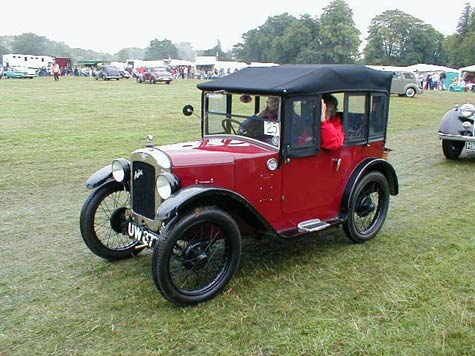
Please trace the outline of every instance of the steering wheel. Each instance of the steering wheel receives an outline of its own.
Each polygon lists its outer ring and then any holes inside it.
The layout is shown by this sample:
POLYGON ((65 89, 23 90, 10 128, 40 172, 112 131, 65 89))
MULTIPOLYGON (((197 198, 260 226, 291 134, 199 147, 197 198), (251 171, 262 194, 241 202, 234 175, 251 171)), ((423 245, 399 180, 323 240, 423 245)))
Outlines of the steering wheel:
POLYGON ((222 120, 222 127, 226 133, 231 134, 229 133, 237 134, 238 132, 239 127, 241 124, 241 122, 235 119, 227 118, 222 120), (233 124, 237 125, 237 128, 234 126, 233 125, 233 124))

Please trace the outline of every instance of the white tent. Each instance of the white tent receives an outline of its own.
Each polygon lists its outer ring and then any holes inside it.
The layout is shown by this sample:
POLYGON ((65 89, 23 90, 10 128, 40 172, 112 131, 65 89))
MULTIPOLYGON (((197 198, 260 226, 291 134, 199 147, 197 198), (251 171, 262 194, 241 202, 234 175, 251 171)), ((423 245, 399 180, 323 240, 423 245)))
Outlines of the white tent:
POLYGON ((460 71, 458 70, 453 68, 437 65, 419 63, 421 64, 417 64, 406 67, 406 70, 420 72, 448 72, 457 73, 460 71))
POLYGON ((461 68, 458 70, 461 72, 475 72, 475 65, 472 65, 467 67, 461 68))
POLYGON ((409 70, 405 67, 393 66, 384 66, 370 65, 366 65, 366 67, 376 70, 393 72, 408 71, 412 71, 414 70, 409 70))

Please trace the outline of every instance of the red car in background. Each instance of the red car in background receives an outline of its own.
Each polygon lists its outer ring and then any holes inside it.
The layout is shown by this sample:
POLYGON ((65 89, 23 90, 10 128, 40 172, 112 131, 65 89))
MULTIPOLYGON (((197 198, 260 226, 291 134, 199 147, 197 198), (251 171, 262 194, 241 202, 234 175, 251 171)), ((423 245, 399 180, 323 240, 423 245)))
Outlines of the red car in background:
POLYGON ((147 72, 142 73, 138 73, 136 79, 137 83, 142 83, 147 82, 153 84, 163 82, 169 84, 173 81, 173 77, 172 73, 167 70, 163 67, 156 67, 154 68, 149 68, 147 72))
MULTIPOLYGON (((382 227, 388 212, 390 195, 398 194, 398 180, 395 170, 386 159, 386 135, 392 74, 356 65, 283 65, 278 67, 249 68, 198 86, 202 91, 201 116, 202 140, 161 146, 149 135, 146 146, 134 151, 129 159, 119 158, 90 177, 86 186, 94 189, 82 208, 80 222, 82 237, 92 252, 105 259, 112 260, 134 256, 146 248, 153 248, 152 267, 153 279, 160 292, 170 301, 178 305, 191 305, 211 299, 223 290, 231 278, 240 260, 242 239, 265 234, 285 239, 340 226, 352 241, 362 243, 374 238, 382 227), (322 96, 331 94, 338 99, 345 137, 344 146, 334 150, 326 150, 321 147, 322 96), (256 119, 271 98, 277 105, 277 115, 271 119, 256 119), (249 120, 253 121, 253 130, 248 129, 249 120), (303 141, 303 124, 307 133, 303 141)), ((189 104, 182 109, 185 115, 193 115, 193 108, 189 104)))

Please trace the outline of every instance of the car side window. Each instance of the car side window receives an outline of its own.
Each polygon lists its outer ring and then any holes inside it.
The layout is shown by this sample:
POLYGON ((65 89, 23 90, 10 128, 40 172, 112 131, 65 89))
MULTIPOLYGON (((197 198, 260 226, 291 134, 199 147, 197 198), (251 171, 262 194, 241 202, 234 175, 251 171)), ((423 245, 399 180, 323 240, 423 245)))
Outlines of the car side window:
POLYGON ((286 149, 286 154, 289 157, 307 157, 320 153, 320 119, 321 103, 320 96, 307 96, 305 97, 298 97, 287 99, 284 104, 285 108, 285 133, 284 142, 286 149))
POLYGON ((292 144, 294 148, 310 147, 314 146, 316 142, 315 137, 314 120, 315 112, 314 101, 306 100, 296 100, 292 102, 292 119, 291 117, 292 125, 292 144))
POLYGON ((372 140, 384 139, 384 137, 386 126, 385 114, 386 110, 386 96, 382 95, 374 94, 370 96, 371 105, 370 103, 369 124, 369 139, 372 140))
POLYGON ((344 125, 345 131, 345 144, 360 144, 367 141, 367 123, 366 98, 367 98, 366 94, 354 93, 356 94, 346 94, 345 97, 344 125))

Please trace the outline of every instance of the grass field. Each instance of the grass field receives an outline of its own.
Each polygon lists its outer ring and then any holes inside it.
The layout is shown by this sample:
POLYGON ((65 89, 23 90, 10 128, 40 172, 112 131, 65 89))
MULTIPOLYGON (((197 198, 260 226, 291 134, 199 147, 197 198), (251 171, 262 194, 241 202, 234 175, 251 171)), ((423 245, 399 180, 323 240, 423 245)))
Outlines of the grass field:
POLYGON ((177 81, 169 85, 140 85, 132 81, 106 82, 83 78, 63 78, 57 83, 51 78, 36 78, 32 80, 0 80, 0 198, 5 214, 0 223, 0 355, 387 355, 475 355, 475 154, 465 154, 456 162, 443 159, 437 131, 441 116, 456 103, 475 102, 474 93, 427 92, 413 99, 392 96, 388 146, 393 149, 390 160, 397 170, 400 182, 400 195, 392 197, 389 214, 383 229, 375 239, 363 245, 351 244, 340 228, 289 241, 274 240, 244 241, 241 266, 224 293, 210 302, 191 308, 177 308, 162 298, 152 281, 149 250, 133 259, 114 263, 106 262, 91 253, 81 239, 78 222, 80 209, 89 192, 84 188, 88 176, 117 157, 128 157, 131 151, 144 145, 147 133, 155 134, 155 142, 164 144, 199 138, 199 120, 181 115, 182 105, 190 103, 199 108, 200 93, 194 81, 177 81))

